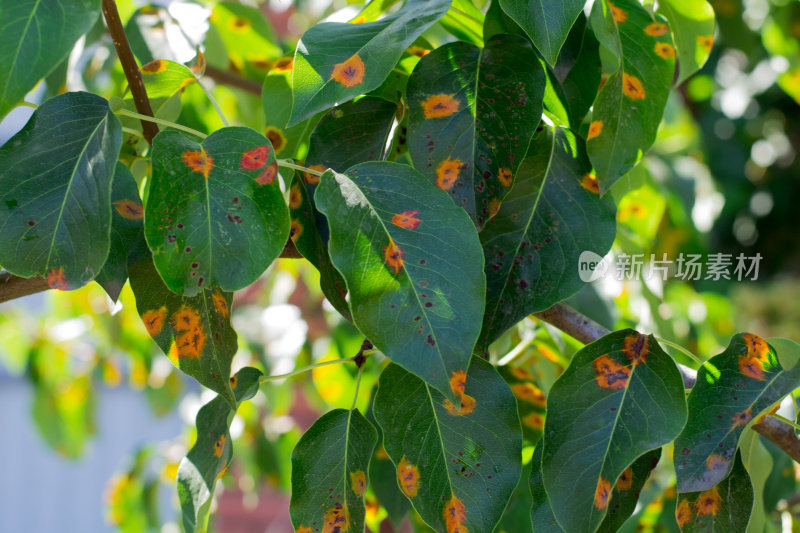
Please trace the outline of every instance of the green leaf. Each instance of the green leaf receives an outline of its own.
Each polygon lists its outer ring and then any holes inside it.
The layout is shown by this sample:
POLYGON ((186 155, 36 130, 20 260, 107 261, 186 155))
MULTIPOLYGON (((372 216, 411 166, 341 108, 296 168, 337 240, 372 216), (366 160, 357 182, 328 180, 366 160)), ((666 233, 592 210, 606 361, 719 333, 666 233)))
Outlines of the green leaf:
POLYGON ((301 147, 307 150, 309 137, 320 116, 315 116, 302 121, 292 127, 286 127, 291 113, 292 97, 290 82, 290 73, 271 73, 265 77, 262 89, 262 107, 264 111, 266 120, 266 127, 265 134, 274 147, 276 155, 286 158, 304 157, 305 151, 300 152, 301 147))
POLYGON ((753 488, 748 474, 743 465, 740 453, 736 453, 732 470, 727 477, 704 491, 679 493, 676 514, 676 519, 683 533, 742 533, 746 531, 753 504, 753 488))
POLYGON ((452 0, 451 7, 440 21, 440 25, 447 31, 459 40, 473 43, 479 46, 483 46, 483 37, 482 39, 484 20, 485 16, 481 10, 476 7, 472 0, 452 0))
POLYGON ((686 420, 686 408, 682 378, 675 364, 652 337, 628 329, 611 333, 588 345, 576 353, 566 371, 554 384, 548 396, 548 415, 545 427, 542 473, 545 487, 558 522, 567 531, 593 531, 600 525, 613 498, 612 486, 623 472, 640 456, 671 441, 678 435, 686 420))
POLYGON ((449 381, 451 375, 468 367, 484 308, 485 283, 483 273, 483 259, 475 229, 465 212, 454 205, 447 195, 410 167, 390 162, 369 162, 349 168, 345 174, 328 171, 323 175, 315 195, 317 207, 327 218, 330 229, 329 252, 334 265, 344 276, 350 296, 350 307, 356 326, 387 356, 455 400, 449 381))
MULTIPOLYGON (((724 352, 708 360, 698 371, 696 383, 688 397, 690 415, 685 428, 675 442, 674 460, 679 492, 695 492, 709 489, 727 476, 731 469, 740 436, 748 424, 794 389, 800 377, 800 365, 789 369, 782 367, 774 347, 765 340, 752 333, 736 334, 724 352)), ((786 340, 774 339, 776 343, 783 343, 787 351, 800 349, 796 344, 786 340)))
POLYGON ((75 0, 68 2, 29 0, 0 0, 0 117, 5 115, 22 100, 41 78, 45 77, 68 55, 78 38, 90 29, 96 21, 100 11, 100 0, 75 0))
POLYGON ((532 533, 531 515, 532 501, 531 492, 529 488, 529 479, 531 475, 532 462, 529 461, 523 468, 521 476, 504 512, 502 517, 495 531, 499 533, 532 533))
POLYGON ((381 375, 374 407, 375 416, 384 433, 384 447, 396 467, 400 487, 424 520, 437 531, 491 531, 500 519, 507 502, 519 480, 521 469, 521 435, 514 397, 505 382, 488 362, 476 356, 467 373, 453 374, 452 387, 458 398, 459 408, 418 378, 397 365, 388 365, 381 375))
POLYGON ((163 130, 153 141, 153 176, 149 182, 145 210, 145 234, 157 268, 169 289, 179 294, 193 296, 206 287, 219 287, 226 291, 238 290, 253 283, 282 251, 289 234, 288 210, 279 187, 277 164, 270 140, 243 126, 219 129, 199 144, 174 130, 163 130))
POLYGON ((357 24, 325 22, 316 25, 305 32, 297 46, 293 75, 293 108, 289 124, 293 125, 337 103, 346 101, 377 88, 388 75, 405 50, 421 33, 445 14, 450 6, 450 0, 407 0, 402 9, 394 14, 376 21, 357 24))
POLYGON ((585 4, 585 0, 500 0, 501 7, 529 36, 546 61, 551 65, 555 65, 560 50, 567 38, 570 29, 581 12, 585 4))
POLYGON ((46 276, 50 287, 65 290, 77 289, 92 280, 101 269, 109 252, 111 217, 111 183, 121 144, 121 126, 104 98, 88 93, 78 92, 60 95, 48 100, 37 109, 25 127, 0 148, 0 264, 7 270, 21 277, 46 276))
POLYGON ((592 118, 587 137, 588 154, 597 172, 601 193, 605 193, 622 175, 635 165, 654 141, 672 83, 675 63, 675 50, 666 20, 658 15, 654 17, 635 0, 619 0, 612 5, 604 0, 595 2, 590 19, 592 27, 599 41, 615 58, 614 72, 606 81, 594 101, 592 118))
POLYGON ((508 384, 517 400, 517 408, 526 445, 535 445, 542 439, 546 412, 546 395, 537 385, 532 375, 521 367, 507 365, 496 368, 500 374, 508 384))
POLYGON ((664 0, 658 3, 658 12, 664 16, 669 22, 674 38, 678 61, 679 73, 677 84, 681 83, 701 68, 709 57, 711 51, 715 26, 714 10, 706 0, 664 0))
POLYGON ((177 476, 179 497, 181 505, 184 532, 197 532, 204 531, 217 479, 225 475, 233 457, 232 439, 229 431, 231 422, 238 406, 244 401, 254 396, 258 389, 261 372, 253 367, 244 367, 230 380, 235 398, 235 407, 231 406, 230 401, 222 396, 218 396, 202 407, 196 416, 197 437, 195 443, 187 455, 180 463, 177 476))
POLYGON ((211 16, 209 20, 217 30, 226 50, 230 63, 239 71, 254 75, 260 72, 262 76, 272 65, 274 60, 282 55, 282 49, 275 44, 277 41, 273 31, 261 11, 255 7, 234 2, 220 2, 214 5, 211 16))
POLYGON ((174 95, 188 85, 197 81, 197 79, 192 71, 186 66, 176 62, 164 59, 157 59, 142 66, 141 71, 149 99, 168 98, 174 95))
POLYGON ((128 277, 128 260, 129 254, 135 242, 143 237, 143 226, 142 222, 144 213, 136 182, 128 167, 117 161, 111 195, 111 203, 113 207, 111 227, 110 246, 108 256, 101 270, 95 279, 104 289, 112 300, 117 301, 121 291, 128 277))
POLYGON ((543 310, 579 291, 584 286, 579 276, 578 261, 581 254, 587 250, 602 256, 608 251, 615 236, 615 207, 611 198, 600 198, 583 150, 583 143, 567 129, 544 126, 532 142, 527 157, 519 169, 515 184, 496 215, 481 234, 486 264, 485 270, 488 289, 486 311, 479 346, 483 350, 501 334, 530 313, 543 310))
POLYGON ((562 533, 564 530, 559 524, 555 517, 549 498, 545 489, 542 474, 542 463, 543 445, 539 444, 535 448, 531 463, 532 467, 529 483, 532 497, 531 517, 534 530, 537 533, 562 533))
MULTIPOLYGON (((756 431, 751 428, 742 437, 740 443, 740 452, 743 464, 749 475, 753 488, 754 495, 752 509, 747 526, 750 531, 764 531, 768 520, 766 511, 771 512, 776 505, 765 506, 766 489, 768 481, 772 474, 774 463, 772 456, 762 441, 762 439, 756 431)), ((783 457, 789 457, 785 453, 783 457)))
POLYGON ((611 504, 603 521, 597 531, 603 533, 612 533, 618 531, 629 517, 633 514, 638 502, 640 493, 651 473, 658 463, 662 452, 660 447, 642 455, 628 467, 616 481, 611 494, 611 504))
POLYGON ((561 84, 562 89, 572 124, 580 124, 588 113, 596 96, 601 80, 601 66, 598 40, 587 24, 583 34, 580 50, 573 65, 561 84))
POLYGON ((435 50, 421 59, 408 81, 407 96, 410 113, 408 129, 409 151, 415 167, 438 187, 449 192, 455 203, 465 209, 480 230, 496 210, 509 188, 541 116, 545 77, 534 51, 525 38, 511 35, 498 35, 491 38, 483 49, 464 42, 450 43, 435 50))
POLYGON ((364 494, 368 484, 367 474, 371 457, 377 442, 377 432, 358 410, 336 409, 325 414, 312 425, 299 441, 292 452, 292 492, 289 512, 296 532, 310 532, 313 528, 332 533, 336 531, 363 531, 365 515, 364 494))
POLYGON ((233 295, 219 290, 204 290, 198 295, 191 297, 177 295, 167 288, 156 270, 151 256, 147 254, 128 265, 129 280, 136 300, 136 307, 147 331, 170 360, 185 373, 232 402, 233 398, 229 384, 231 362, 237 350, 237 336, 231 325, 230 316, 233 295))

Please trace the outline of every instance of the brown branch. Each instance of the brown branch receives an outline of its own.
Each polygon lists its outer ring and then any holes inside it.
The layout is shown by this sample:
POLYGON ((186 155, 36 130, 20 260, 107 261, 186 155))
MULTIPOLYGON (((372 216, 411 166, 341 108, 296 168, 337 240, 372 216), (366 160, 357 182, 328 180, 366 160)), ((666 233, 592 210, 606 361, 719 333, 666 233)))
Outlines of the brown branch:
POLYGON ((36 277, 27 279, 16 276, 7 272, 2 272, 0 275, 0 303, 32 294, 44 291, 50 288, 46 280, 41 277, 36 277))
MULTIPOLYGON (((533 314, 538 318, 552 325, 576 339, 585 344, 592 342, 609 333, 610 331, 567 305, 559 303, 544 311, 533 314)), ((794 428, 788 424, 775 418, 767 416, 752 426, 753 429, 778 446, 794 460, 800 463, 800 440, 796 437, 794 428)), ((693 386, 696 378, 696 371, 682 365, 678 365, 682 375, 686 388, 693 386)))
POLYGON ((216 68, 210 65, 206 65, 205 70, 205 75, 219 83, 235 87, 259 96, 262 94, 262 85, 257 82, 228 71, 216 68))
MULTIPOLYGON (((102 0, 102 9, 105 20, 131 91, 136 108, 140 114, 152 117, 154 116, 145 88, 141 72, 131 49, 126 35, 114 0, 102 0)), ((152 145, 152 140, 158 132, 158 126, 153 122, 142 120, 143 134, 148 143, 152 145)))

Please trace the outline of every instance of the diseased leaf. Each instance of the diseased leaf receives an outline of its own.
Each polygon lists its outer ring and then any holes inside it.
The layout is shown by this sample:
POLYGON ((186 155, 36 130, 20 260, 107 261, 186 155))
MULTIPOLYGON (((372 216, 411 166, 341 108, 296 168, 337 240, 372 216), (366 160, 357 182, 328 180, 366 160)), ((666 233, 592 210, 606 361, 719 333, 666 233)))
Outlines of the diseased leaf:
POLYGON ((420 34, 445 14, 450 6, 450 0, 407 0, 403 8, 394 14, 376 21, 357 24, 326 22, 315 25, 304 33, 297 47, 295 57, 292 86, 293 92, 293 108, 289 124, 293 125, 337 103, 346 101, 377 88, 383 82, 403 53, 420 34))
POLYGON ((314 528, 327 532, 363 531, 365 515, 364 495, 367 488, 370 459, 377 443, 377 432, 358 410, 336 409, 325 414, 312 425, 296 445, 292 453, 292 492, 290 506, 290 515, 295 531, 310 531, 314 528))
POLYGON ((21 277, 46 276, 50 287, 65 290, 76 289, 91 281, 101 269, 109 252, 111 217, 111 183, 121 144, 121 126, 105 99, 88 92, 64 93, 47 101, 37 109, 25 127, 0 148, 0 266, 21 277))
POLYGON ((235 407, 232 407, 229 399, 222 396, 217 396, 199 410, 196 419, 197 435, 195 443, 180 464, 177 472, 178 492, 181 505, 184 532, 204 532, 216 481, 227 473, 233 456, 232 439, 229 431, 231 422, 238 406, 244 401, 254 396, 258 390, 259 379, 263 373, 253 367, 245 367, 229 380, 235 397, 235 407))
POLYGON ((600 525, 614 497, 613 486, 629 466, 642 455, 671 441, 678 435, 686 420, 686 408, 682 378, 675 364, 652 337, 628 329, 611 333, 588 345, 574 355, 569 367, 551 388, 548 398, 548 415, 546 420, 542 466, 544 484, 555 515, 565 531, 593 531, 600 525))
POLYGON ((455 401, 449 380, 453 372, 467 370, 483 312, 485 285, 482 269, 482 255, 474 227, 464 212, 453 204, 447 195, 410 167, 390 162, 368 162, 350 168, 343 174, 326 171, 314 195, 318 208, 326 216, 330 229, 329 252, 334 265, 344 276, 350 296, 350 307, 355 324, 373 344, 391 359, 417 375, 455 401))
POLYGON ((537 385, 532 375, 521 367, 508 365, 496 368, 500 374, 508 384, 517 400, 517 406, 523 434, 527 445, 537 445, 543 434, 546 411, 546 395, 537 385))
POLYGON ((264 111, 266 121, 265 135, 271 142, 276 154, 284 158, 290 158, 304 157, 308 148, 309 137, 321 114, 304 120, 293 126, 287 127, 292 105, 292 97, 290 81, 293 62, 289 57, 282 66, 279 60, 272 72, 264 78, 264 83, 262 89, 262 107, 264 111))
POLYGON ((40 79, 48 75, 68 55, 78 38, 92 27, 100 13, 100 0, 73 0, 68 3, 34 0, 0 0, 0 117, 4 116, 23 99, 26 93, 33 89, 40 79))
POLYGON ((459 371, 451 376, 452 391, 458 399, 455 404, 412 374, 393 364, 388 366, 381 375, 374 407, 375 416, 384 433, 384 448, 397 468, 397 478, 401 489, 425 521, 437 531, 450 533, 458 531, 491 531, 500 519, 504 509, 520 477, 521 467, 521 436, 514 398, 507 385, 488 362, 476 356, 468 372, 459 371))
POLYGON ((217 31, 226 51, 230 64, 238 71, 254 75, 263 74, 273 66, 273 61, 282 55, 281 49, 275 44, 277 40, 272 29, 262 13, 255 7, 235 2, 220 2, 213 5, 212 14, 209 20, 217 31))
POLYGON ((143 239, 143 219, 144 211, 136 183, 129 169, 121 163, 117 162, 111 193, 112 216, 109 253, 102 269, 95 278, 112 300, 117 301, 121 291, 128 277, 128 259, 130 251, 138 240, 143 239))
POLYGON ((551 65, 555 65, 560 50, 567 38, 570 29, 581 12, 585 4, 585 0, 500 0, 500 6, 529 36, 546 61, 551 65))
POLYGON ((725 351, 708 360, 698 371, 697 381, 688 397, 689 418, 685 428, 675 442, 674 460, 679 492, 694 492, 708 490, 728 475, 732 467, 739 439, 746 426, 795 388, 800 378, 800 365, 796 364, 796 355, 791 353, 800 347, 784 339, 775 339, 792 358, 786 364, 795 363, 792 367, 784 368, 774 347, 765 340, 751 333, 741 333, 734 336, 725 351))
POLYGON ((661 447, 641 455, 632 465, 625 469, 614 485, 611 495, 611 501, 606 516, 597 531, 603 533, 612 533, 617 532, 633 513, 639 500, 639 495, 652 470, 656 467, 661 456, 661 447))
POLYGON ((472 0, 452 0, 450 8, 440 21, 440 25, 448 32, 453 35, 459 40, 473 43, 479 46, 483 45, 482 33, 484 21, 484 15, 482 11, 476 7, 472 0))
POLYGON ((561 84, 570 118, 571 124, 580 124, 588 113, 594 100, 601 82, 601 65, 599 51, 599 42, 586 23, 581 43, 580 50, 573 65, 561 84))
POLYGON ((264 137, 245 127, 231 127, 217 130, 199 144, 174 130, 163 130, 153 141, 153 176, 149 182, 145 210, 145 234, 157 268, 169 289, 179 294, 193 296, 206 288, 220 287, 224 291, 236 291, 253 283, 282 251, 289 234, 289 215, 277 180, 278 169, 271 143, 264 137))
POLYGON ((488 293, 483 327, 478 347, 484 349, 501 334, 530 313, 543 310, 579 291, 583 284, 579 276, 578 261, 581 254, 588 250, 602 256, 608 251, 615 236, 615 207, 611 198, 599 198, 597 185, 585 156, 582 142, 568 130, 542 125, 542 129, 532 142, 527 157, 518 171, 516 182, 495 216, 480 235, 485 255, 488 293))
POLYGON ((128 266, 130 282, 136 301, 137 310, 144 323, 146 330, 172 362, 184 372, 232 403, 233 397, 229 383, 232 359, 237 349, 237 336, 231 325, 230 316, 233 295, 217 289, 203 290, 198 295, 191 297, 177 295, 167 288, 156 270, 150 254, 139 258, 128 266))
POLYGON ((740 455, 737 451, 732 469, 727 477, 705 491, 679 493, 676 511, 676 520, 683 533, 745 533, 747 526, 753 505, 753 487, 740 455))
POLYGON ((142 66, 141 69, 142 75, 149 98, 153 99, 160 98, 169 98, 187 86, 197 81, 197 79, 194 74, 188 67, 176 62, 164 59, 157 59, 142 66))
POLYGON ((600 42, 614 58, 615 65, 606 65, 615 71, 605 82, 594 101, 591 121, 586 138, 589 157, 596 171, 601 193, 605 193, 622 175, 635 165, 654 141, 673 79, 676 53, 666 20, 658 14, 654 17, 635 0, 618 0, 612 4, 604 0, 594 3, 590 20, 592 28, 600 42))
POLYGON ((409 112, 409 152, 416 168, 439 188, 449 192, 456 204, 466 210, 480 230, 496 211, 511 185, 541 116, 545 77, 534 51, 525 38, 511 35, 495 35, 482 48, 463 42, 450 43, 435 50, 421 59, 411 76, 407 89, 409 112))
POLYGON ((677 84, 681 83, 701 68, 709 57, 713 43, 715 24, 714 11, 711 5, 705 0, 664 0, 658 3, 658 12, 668 20, 673 34, 678 61, 679 73, 677 84))

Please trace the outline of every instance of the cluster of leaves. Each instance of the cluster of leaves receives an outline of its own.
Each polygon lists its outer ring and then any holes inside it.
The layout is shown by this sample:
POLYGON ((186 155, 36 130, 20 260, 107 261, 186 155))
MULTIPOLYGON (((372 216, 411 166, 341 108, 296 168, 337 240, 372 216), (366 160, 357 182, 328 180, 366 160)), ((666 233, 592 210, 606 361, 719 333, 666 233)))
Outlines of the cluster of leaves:
MULTIPOLYGON (((130 17, 127 29, 156 117, 167 124, 178 119, 209 129, 180 102, 203 75, 206 62, 263 80, 263 130, 227 125, 207 134, 185 126, 161 130, 150 146, 142 138, 132 99, 110 101, 92 92, 66 92, 45 100, 22 130, 0 149, 0 266, 21 277, 43 276, 53 289, 74 290, 96 280, 115 301, 128 280, 147 333, 179 369, 219 395, 197 414, 197 440, 176 473, 185 531, 204 529, 216 482, 232 464, 231 419, 266 378, 250 366, 230 375, 238 340, 231 321, 233 292, 251 286, 287 247, 294 247, 318 269, 321 289, 334 308, 390 360, 378 379, 371 410, 337 409, 324 414, 302 437, 292 453, 291 520, 298 533, 364 530, 365 498, 369 485, 396 522, 412 507, 426 524, 441 532, 486 532, 518 522, 545 531, 617 531, 634 511, 647 478, 660 460, 673 462, 678 494, 663 519, 685 531, 745 530, 755 495, 744 455, 749 427, 795 388, 800 347, 789 341, 738 333, 725 351, 703 364, 687 400, 680 369, 652 335, 618 330, 577 351, 551 387, 518 366, 495 367, 484 359, 490 345, 524 318, 575 295, 583 286, 576 267, 582 251, 605 255, 615 238, 617 205, 610 191, 653 144, 671 89, 701 68, 713 44, 714 12, 705 1, 663 0, 656 11, 633 0, 595 1, 587 13, 583 1, 493 0, 484 12, 467 0, 407 0, 401 5, 373 0, 350 22, 321 22, 304 33, 292 56, 285 56, 258 10, 222 1, 212 9, 206 49, 189 67, 178 62, 152 37, 153 28, 174 23, 163 9, 141 8, 130 17), (522 521, 509 511, 522 507, 522 521)), ((0 1, 0 115, 15 107, 40 79, 51 75, 99 16, 99 1, 72 2, 65 17, 36 2, 0 1)), ((55 370, 41 364, 42 380, 55 370)))

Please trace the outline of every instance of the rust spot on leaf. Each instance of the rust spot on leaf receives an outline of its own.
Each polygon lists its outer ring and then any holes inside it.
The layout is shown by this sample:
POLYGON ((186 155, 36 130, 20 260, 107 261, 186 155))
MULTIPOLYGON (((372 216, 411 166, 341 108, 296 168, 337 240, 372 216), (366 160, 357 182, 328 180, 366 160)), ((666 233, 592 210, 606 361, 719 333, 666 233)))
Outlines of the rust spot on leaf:
POLYGON ((622 350, 634 367, 639 364, 645 364, 646 362, 649 351, 649 340, 648 336, 640 334, 636 334, 625 337, 622 350))
MULTIPOLYGON (((293 67, 293 56, 289 56, 280 58, 276 62, 272 69, 273 72, 282 72, 291 71, 293 67)), ((278 150, 276 146, 276 151, 278 150)))
POLYGON ((260 169, 266 166, 270 153, 270 146, 264 145, 245 151, 241 157, 240 166, 242 169, 247 171, 260 169))
POLYGON ((346 507, 345 509, 340 502, 336 502, 334 506, 328 509, 324 515, 323 520, 323 526, 322 533, 343 533, 349 530, 349 518, 346 507))
POLYGON ((146 64, 141 67, 141 72, 145 74, 155 74, 163 72, 166 70, 167 64, 164 60, 159 59, 150 62, 146 64))
POLYGON ((230 313, 227 301, 223 295, 219 292, 216 291, 212 293, 212 299, 214 307, 219 315, 220 315, 224 318, 228 318, 230 313))
POLYGON ((167 310, 165 306, 160 307, 162 308, 149 310, 142 314, 141 318, 149 335, 153 337, 157 336, 162 330, 166 319, 167 310))
POLYGON ((214 456, 218 458, 222 456, 223 451, 226 440, 226 435, 221 435, 214 445, 214 456))
POLYGON ((617 481, 616 486, 616 490, 626 491, 630 489, 632 485, 633 479, 633 472, 631 467, 628 467, 620 476, 617 481))
POLYGON ((676 509, 676 520, 680 528, 683 529, 684 526, 691 521, 692 517, 691 506, 687 500, 682 500, 678 505, 676 509))
POLYGON ((543 431, 544 427, 545 420, 542 414, 536 412, 532 412, 522 418, 522 422, 529 427, 533 429, 539 431, 543 431))
POLYGON ((458 178, 459 172, 463 162, 459 159, 455 159, 447 158, 437 165, 436 173, 437 177, 436 182, 436 186, 447 191, 451 190, 458 178))
POLYGON ((363 496, 366 490, 366 479, 365 474, 362 470, 358 470, 354 472, 350 472, 351 487, 354 493, 359 497, 363 496))
POLYGON ((546 406, 546 398, 543 392, 537 387, 531 383, 518 383, 510 386, 514 395, 519 399, 532 404, 542 407, 546 406))
POLYGON ((238 378, 236 374, 229 379, 231 389, 235 389, 238 381, 238 378))
POLYGON ((705 36, 698 36, 697 41, 698 45, 707 53, 710 53, 711 49, 712 49, 714 40, 713 35, 709 35, 705 36))
POLYGON ((460 396, 460 407, 456 407, 449 399, 445 399, 443 404, 450 415, 457 416, 461 416, 469 414, 473 412, 476 405, 476 400, 471 396, 464 394, 460 396))
POLYGON ((695 502, 695 510, 698 516, 703 516, 710 515, 714 516, 719 512, 721 505, 721 498, 719 494, 717 486, 711 487, 711 489, 704 491, 700 494, 695 502))
POLYGON ((141 203, 129 200, 130 199, 125 199, 113 203, 118 214, 124 218, 132 220, 139 220, 143 218, 143 207, 141 203))
POLYGON ((460 396, 464 394, 467 375, 465 370, 460 370, 451 372, 451 377, 449 381, 452 390, 456 396, 460 396))
POLYGON ((285 136, 282 130, 278 128, 271 126, 267 126, 264 133, 265 137, 269 140, 276 154, 281 152, 281 151, 285 146, 287 141, 285 136))
POLYGON ((295 533, 312 533, 312 529, 310 527, 300 525, 295 531, 295 533))
POLYGON ((532 381, 534 378, 529 372, 520 367, 516 366, 508 366, 509 369, 513 376, 521 380, 527 380, 532 381))
POLYGON ((171 318, 173 326, 177 331, 186 331, 194 328, 200 325, 200 314, 194 309, 187 306, 183 306, 173 313, 171 318))
POLYGON ((613 20, 617 23, 621 23, 627 21, 627 13, 623 10, 617 7, 612 3, 608 1, 609 8, 610 8, 613 20))
POLYGON ((406 50, 409 54, 414 55, 421 58, 430 53, 429 49, 413 45, 406 50))
POLYGON ((499 169, 498 178, 501 183, 504 187, 511 187, 513 179, 513 174, 511 169, 503 167, 499 169))
POLYGON ((587 141, 599 136, 601 134, 603 127, 603 121, 594 121, 590 123, 590 124, 587 136, 587 141))
POLYGON ((418 217, 417 219, 418 211, 416 210, 407 210, 393 215, 391 222, 395 225, 405 229, 413 230, 418 228, 420 221, 418 217))
POLYGON ((741 373, 753 379, 761 381, 765 380, 764 369, 770 366, 769 353, 769 347, 765 340, 753 334, 747 333, 742 335, 744 342, 748 352, 738 357, 738 366, 741 373))
POLYGON ((644 33, 651 36, 660 36, 665 34, 668 32, 668 28, 666 24, 659 22, 653 22, 644 28, 644 33))
POLYGON ((299 189, 299 185, 295 184, 290 188, 289 201, 289 205, 291 209, 295 209, 299 208, 302 202, 302 195, 299 189))
POLYGON ((195 172, 201 173, 207 179, 208 179, 210 172, 213 167, 213 158, 209 156, 204 149, 197 151, 187 151, 182 154, 182 160, 189 168, 195 172))
MULTIPOLYGON (((304 178, 306 183, 310 185, 317 185, 320 181, 320 176, 309 172, 304 172, 304 178)), ((318 171, 323 172, 328 168, 322 165, 316 164, 308 167, 309 169, 318 171)))
POLYGON ((442 118, 450 116, 459 111, 460 107, 460 101, 455 98, 455 94, 436 94, 429 97, 421 103, 423 114, 426 119, 442 118))
POLYGON ((446 504, 443 511, 443 515, 445 522, 445 528, 448 533, 468 533, 466 526, 466 509, 462 501, 453 494, 451 492, 451 498, 446 504))
POLYGON ((733 424, 731 429, 745 426, 752 420, 752 416, 751 409, 749 408, 735 414, 732 419, 733 424))
POLYGON ((400 247, 390 238, 388 245, 383 248, 384 258, 386 265, 393 271, 395 275, 398 275, 405 262, 404 259, 404 253, 400 247))
POLYGON ((303 225, 299 221, 295 219, 291 219, 290 226, 290 239, 296 243, 298 238, 303 232, 303 225))
POLYGON ((608 480, 600 476, 596 489, 594 499, 594 504, 597 509, 602 510, 606 508, 611 498, 611 486, 608 480))
POLYGON ((362 83, 365 71, 365 66, 358 54, 355 54, 343 62, 336 64, 333 68, 330 78, 336 81, 345 87, 350 88, 362 83))
POLYGON ((176 337, 173 347, 178 357, 200 357, 206 341, 206 335, 203 327, 200 321, 200 316, 196 310, 187 306, 182 306, 179 310, 174 313, 171 318, 172 323, 175 330, 181 333, 176 337))
POLYGON ((580 183, 581 187, 595 194, 599 194, 599 183, 596 177, 593 173, 587 173, 582 176, 580 183))
POLYGON ((593 365, 596 374, 595 379, 600 387, 611 389, 621 389, 626 386, 630 375, 630 370, 627 366, 621 365, 607 354, 601 356, 594 360, 593 365))
POLYGON ((419 482, 420 478, 418 468, 407 460, 405 456, 403 456, 398 464, 397 471, 397 475, 401 490, 407 497, 412 498, 417 495, 419 488, 419 482))
POLYGON ((668 43, 659 43, 661 42, 655 44, 654 51, 656 54, 664 59, 668 59, 675 58, 676 54, 674 47, 668 43))
POLYGON ((234 16, 229 22, 228 25, 231 30, 238 33, 244 33, 248 31, 251 27, 251 23, 246 19, 238 16, 234 16))
POLYGON ((62 267, 53 267, 47 274, 47 281, 50 288, 60 290, 69 290, 70 288, 69 284, 67 280, 66 275, 62 267))
POLYGON ((273 184, 278 173, 278 168, 277 161, 273 161, 262 171, 256 179, 256 182, 262 185, 269 185, 273 184))
POLYGON ((622 78, 622 85, 623 93, 629 98, 633 100, 641 100, 646 98, 646 93, 642 83, 638 78, 623 71, 622 78))

